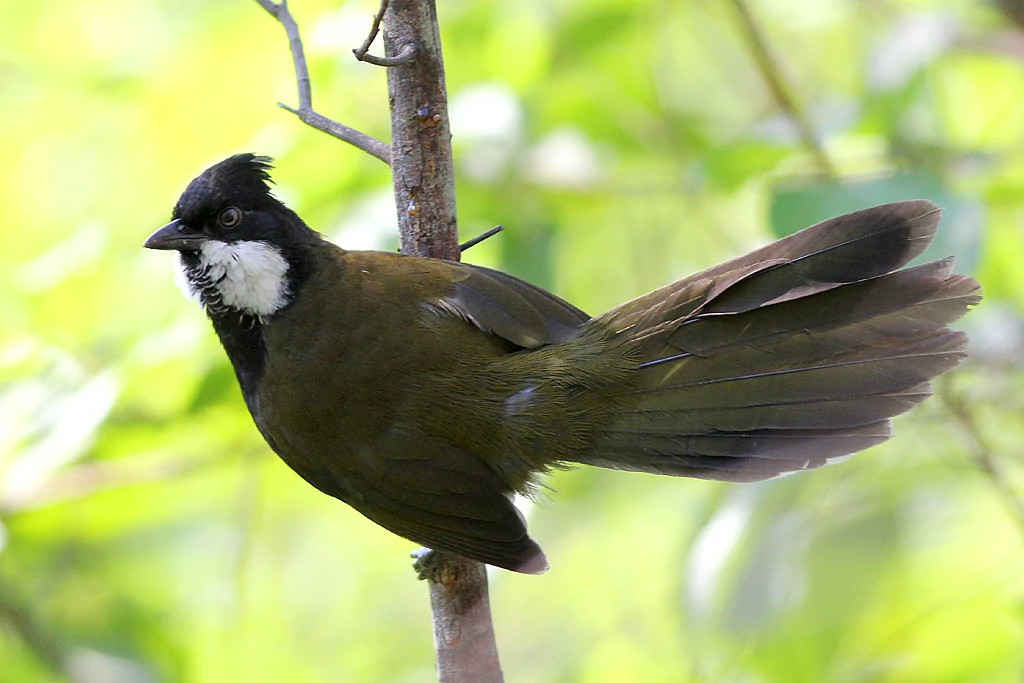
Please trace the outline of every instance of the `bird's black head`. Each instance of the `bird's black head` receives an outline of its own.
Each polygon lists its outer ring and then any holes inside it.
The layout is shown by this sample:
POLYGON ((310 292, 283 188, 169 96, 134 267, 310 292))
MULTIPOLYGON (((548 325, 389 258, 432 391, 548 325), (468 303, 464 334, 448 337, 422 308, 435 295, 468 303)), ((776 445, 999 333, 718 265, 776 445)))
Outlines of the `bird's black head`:
POLYGON ((144 246, 156 249, 171 249, 183 252, 199 250, 203 242, 212 239, 228 243, 242 241, 263 241, 285 248, 297 243, 307 243, 318 236, 270 192, 272 162, 270 158, 247 153, 233 156, 210 167, 189 183, 174 208, 171 222, 149 238, 144 246))
POLYGON ((262 321, 290 303, 305 276, 310 248, 321 242, 319 235, 305 225, 297 215, 270 193, 271 158, 240 153, 212 166, 190 182, 173 209, 171 221, 151 235, 144 244, 146 248, 178 251, 180 265, 189 294, 198 298, 211 315, 237 312, 262 321))
POLYGON ((233 156, 210 167, 189 183, 173 210, 172 217, 190 225, 208 225, 216 229, 215 222, 223 223, 218 214, 232 205, 242 210, 273 209, 281 204, 270 193, 272 159, 247 153, 233 156))

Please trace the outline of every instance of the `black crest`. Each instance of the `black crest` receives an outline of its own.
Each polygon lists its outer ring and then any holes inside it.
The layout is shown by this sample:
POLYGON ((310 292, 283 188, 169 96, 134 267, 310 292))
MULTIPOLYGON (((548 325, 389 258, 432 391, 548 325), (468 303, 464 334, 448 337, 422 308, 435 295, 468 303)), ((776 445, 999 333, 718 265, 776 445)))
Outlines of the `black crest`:
POLYGON ((270 176, 273 160, 268 157, 245 153, 232 156, 208 168, 187 186, 174 209, 172 216, 186 220, 198 218, 203 214, 216 212, 230 203, 244 209, 265 207, 269 204, 281 204, 271 193, 272 180, 270 176))
POLYGON ((269 173, 273 168, 273 160, 269 157, 255 155, 251 153, 244 153, 229 157, 206 170, 200 177, 212 176, 214 184, 228 184, 238 187, 248 187, 268 193, 273 182, 269 173))

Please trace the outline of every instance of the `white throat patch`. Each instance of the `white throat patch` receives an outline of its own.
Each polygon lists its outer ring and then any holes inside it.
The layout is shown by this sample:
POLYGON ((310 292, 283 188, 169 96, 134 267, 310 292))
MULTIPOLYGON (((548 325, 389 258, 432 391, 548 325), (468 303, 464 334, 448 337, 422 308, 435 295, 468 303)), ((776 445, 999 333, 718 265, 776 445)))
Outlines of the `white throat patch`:
POLYGON ((231 243, 211 240, 204 243, 199 252, 199 266, 190 268, 179 255, 176 281, 186 294, 211 308, 226 307, 262 318, 271 315, 288 303, 288 281, 286 275, 290 265, 277 248, 264 241, 242 241, 231 243))

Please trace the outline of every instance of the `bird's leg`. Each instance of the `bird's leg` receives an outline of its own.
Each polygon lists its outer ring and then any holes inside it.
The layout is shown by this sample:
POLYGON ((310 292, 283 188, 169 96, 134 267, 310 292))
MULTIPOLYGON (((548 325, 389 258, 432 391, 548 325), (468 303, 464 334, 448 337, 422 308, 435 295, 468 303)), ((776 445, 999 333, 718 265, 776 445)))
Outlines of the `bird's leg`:
POLYGON ((416 550, 409 554, 414 558, 413 567, 416 571, 419 580, 427 580, 435 582, 440 580, 440 575, 454 556, 452 554, 424 547, 416 550))

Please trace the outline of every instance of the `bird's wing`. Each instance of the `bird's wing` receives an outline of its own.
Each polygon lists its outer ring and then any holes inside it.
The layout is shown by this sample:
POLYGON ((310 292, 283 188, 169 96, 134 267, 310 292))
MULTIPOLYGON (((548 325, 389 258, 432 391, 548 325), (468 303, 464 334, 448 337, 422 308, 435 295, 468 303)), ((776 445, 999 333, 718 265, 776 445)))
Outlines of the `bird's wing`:
POLYGON ((548 568, 542 549, 527 534, 525 522, 510 500, 508 488, 495 472, 474 456, 440 439, 394 426, 368 446, 374 458, 347 458, 344 468, 315 469, 289 461, 296 471, 321 491, 345 501, 369 519, 401 536, 435 550, 447 551, 489 564, 524 573, 540 573, 548 568))
POLYGON ((562 299, 538 287, 502 272, 474 265, 451 263, 452 290, 438 302, 438 308, 468 321, 485 331, 497 335, 522 348, 533 348, 574 338, 579 334, 582 324, 591 317, 562 299))

